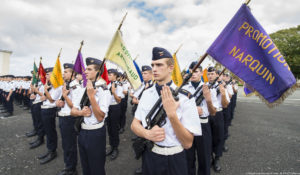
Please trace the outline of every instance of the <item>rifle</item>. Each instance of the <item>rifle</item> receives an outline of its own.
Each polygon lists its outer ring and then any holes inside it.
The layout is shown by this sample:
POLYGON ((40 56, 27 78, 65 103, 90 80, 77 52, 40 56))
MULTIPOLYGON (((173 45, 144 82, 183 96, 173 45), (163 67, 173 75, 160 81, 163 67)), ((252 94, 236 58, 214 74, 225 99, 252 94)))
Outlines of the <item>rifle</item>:
MULTIPOLYGON (((159 98, 146 116, 146 121, 147 125, 145 128, 149 130, 155 126, 155 125, 162 126, 166 123, 166 118, 167 116, 165 111, 163 108, 161 96, 159 98), (154 115, 153 119, 150 118, 154 115)), ((140 137, 138 137, 133 143, 133 147, 135 154, 135 158, 138 159, 142 156, 143 152, 147 149, 150 150, 153 148, 154 144, 153 142, 144 138, 140 137)), ((206 52, 200 59, 191 72, 184 78, 183 82, 180 87, 178 87, 174 90, 171 89, 172 93, 173 96, 175 100, 178 100, 178 94, 181 90, 184 85, 188 82, 192 75, 195 71, 200 65, 208 54, 206 52)))
MULTIPOLYGON (((90 102, 89 98, 87 94, 87 89, 85 89, 85 91, 80 102, 80 105, 81 109, 85 106, 90 106, 90 102)), ((83 121, 84 117, 82 116, 78 117, 77 117, 74 125, 75 129, 76 132, 79 133, 81 129, 81 124, 83 121)), ((94 89, 96 89, 96 88, 95 84, 99 76, 103 73, 102 69, 103 69, 106 58, 105 60, 105 57, 101 64, 100 68, 96 75, 95 80, 92 82, 93 84, 94 89)))
MULTIPOLYGON (((201 87, 201 91, 199 95, 196 99, 196 105, 199 106, 202 102, 204 100, 203 91, 201 87)), ((208 86, 209 89, 214 88, 214 86, 217 81, 219 77, 216 77, 211 84, 210 82, 208 86)), ((225 72, 226 68, 224 68, 222 72, 219 74, 221 75, 225 72)), ((195 96, 196 98, 196 93, 194 94, 195 96)))

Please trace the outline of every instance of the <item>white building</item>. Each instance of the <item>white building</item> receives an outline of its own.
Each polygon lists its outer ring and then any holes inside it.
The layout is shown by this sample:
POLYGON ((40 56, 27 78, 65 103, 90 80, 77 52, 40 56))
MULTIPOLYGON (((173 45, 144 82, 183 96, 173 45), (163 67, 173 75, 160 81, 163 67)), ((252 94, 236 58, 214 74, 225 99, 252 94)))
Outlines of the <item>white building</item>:
POLYGON ((4 75, 9 73, 10 57, 10 56, 12 53, 12 51, 2 50, 0 48, 0 75, 4 75))

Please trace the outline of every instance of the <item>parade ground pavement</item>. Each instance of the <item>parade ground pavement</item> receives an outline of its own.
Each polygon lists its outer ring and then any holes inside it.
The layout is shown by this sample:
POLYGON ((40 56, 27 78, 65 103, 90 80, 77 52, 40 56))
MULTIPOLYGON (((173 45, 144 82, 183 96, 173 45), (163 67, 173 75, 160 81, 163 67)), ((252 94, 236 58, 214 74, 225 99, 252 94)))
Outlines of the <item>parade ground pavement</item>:
MULTIPOLYGON (((299 89, 282 104, 274 108, 270 109, 256 96, 248 97, 243 96, 242 90, 240 88, 238 97, 236 110, 232 125, 229 129, 230 136, 227 143, 230 150, 222 155, 221 162, 222 170, 220 175, 233 175, 278 174, 282 175, 295 174, 300 174, 300 91, 299 89)), ((46 144, 31 150, 28 143, 36 138, 27 138, 24 134, 32 129, 32 123, 31 114, 15 105, 14 117, 0 119, 0 175, 55 175, 64 168, 60 132, 57 118, 58 146, 58 154, 57 158, 45 165, 40 165, 37 156, 46 152, 46 144)), ((133 135, 130 129, 130 124, 132 120, 131 109, 131 105, 128 103, 127 119, 126 128, 124 133, 120 135, 119 155, 117 159, 112 161, 107 157, 105 166, 107 175, 130 175, 134 174, 134 170, 141 165, 141 160, 135 160, 132 148, 132 143, 131 139, 133 135)), ((81 174, 80 160, 78 162, 78 174, 81 174)), ((212 170, 212 174, 216 174, 212 170)))

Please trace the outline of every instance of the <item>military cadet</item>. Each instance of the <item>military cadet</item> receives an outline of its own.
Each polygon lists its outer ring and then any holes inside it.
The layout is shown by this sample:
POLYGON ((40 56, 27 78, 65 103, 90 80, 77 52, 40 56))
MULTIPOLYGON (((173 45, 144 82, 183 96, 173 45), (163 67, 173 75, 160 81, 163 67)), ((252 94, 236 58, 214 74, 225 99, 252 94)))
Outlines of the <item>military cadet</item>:
MULTIPOLYGON (((143 65, 142 68, 142 76, 144 81, 140 88, 136 91, 134 93, 132 98, 133 108, 132 106, 132 111, 133 117, 136 110, 140 99, 142 95, 145 90, 152 87, 154 83, 153 84, 152 77, 153 79, 152 69, 151 67, 147 65, 143 65)), ((135 170, 135 174, 142 174, 142 168, 140 167, 135 170)), ((138 137, 133 137, 132 140, 134 140, 138 137)))
POLYGON ((4 113, 2 113, 1 117, 8 117, 13 116, 13 112, 14 110, 13 106, 15 86, 14 82, 12 82, 12 81, 14 77, 13 75, 8 75, 4 76, 6 77, 4 85, 3 94, 3 100, 5 109, 4 113))
MULTIPOLYGON (((201 65, 195 71, 192 76, 190 80, 189 84, 185 85, 184 88, 185 89, 192 93, 196 101, 199 98, 204 98, 202 102, 198 101, 197 107, 200 120, 199 125, 201 125, 202 131, 202 136, 195 135, 193 144, 191 148, 186 150, 187 156, 189 175, 196 175, 194 174, 203 175, 210 175, 211 157, 212 139, 211 128, 209 122, 209 118, 215 117, 216 111, 217 102, 216 93, 215 89, 209 89, 208 84, 204 84, 201 80, 203 74, 201 65), (196 171, 196 156, 197 154, 198 166, 198 171, 196 171)), ((191 72, 191 70, 196 66, 197 62, 192 62, 189 68, 191 72)))
MULTIPOLYGON (((100 66, 103 61, 93 58, 86 58, 86 65, 87 65, 85 73, 88 80, 86 90, 87 88, 87 94, 90 101, 91 106, 85 106, 81 109, 79 104, 81 100, 73 101, 73 107, 71 111, 71 116, 84 116, 84 120, 81 124, 81 129, 78 136, 78 144, 80 156, 81 161, 82 171, 84 175, 105 175, 105 164, 106 130, 104 126, 105 119, 107 115, 110 102, 111 98, 110 92, 103 86, 99 86, 99 88, 94 89, 92 81, 95 81, 96 75, 100 70, 100 66)), ((97 88, 97 81, 96 86, 97 88)))
POLYGON ((30 81, 31 77, 29 76, 25 76, 23 80, 24 80, 23 84, 23 88, 24 90, 23 94, 21 94, 23 97, 23 102, 24 106, 23 109, 26 110, 30 109, 30 101, 29 97, 30 93, 30 81))
POLYGON ((131 126, 132 131, 137 135, 155 143, 151 150, 146 149, 142 156, 142 170, 144 175, 163 175, 167 174, 178 175, 184 175, 188 174, 187 160, 184 149, 190 149, 193 143, 194 135, 201 135, 201 128, 200 121, 194 99, 187 91, 181 91, 178 95, 179 101, 175 101, 170 89, 175 89, 176 85, 171 81, 171 74, 174 68, 174 61, 171 54, 163 48, 155 47, 152 52, 152 67, 154 79, 157 83, 149 89, 145 90, 141 98, 133 120, 131 126), (156 125, 149 130, 144 128, 147 127, 146 116, 161 95, 162 100, 162 104, 167 116, 166 120, 164 125, 160 127, 156 125))
POLYGON ((60 175, 73 175, 77 174, 76 165, 77 167, 77 134, 74 127, 75 122, 76 118, 71 116, 71 110, 73 106, 72 99, 80 97, 81 90, 81 86, 77 80, 75 79, 76 73, 74 73, 73 68, 74 64, 66 63, 62 66, 64 67, 64 72, 63 76, 65 83, 62 92, 62 98, 56 101, 56 106, 62 109, 58 112, 59 122, 59 126, 61 135, 63 152, 64 154, 64 158, 65 168, 57 174, 60 175))
MULTIPOLYGON (((217 111, 215 116, 209 118, 209 122, 211 126, 212 138, 212 161, 213 169, 216 173, 221 171, 221 167, 219 162, 222 155, 224 140, 224 118, 222 110, 228 106, 230 99, 227 91, 224 87, 225 83, 221 81, 217 81, 212 87, 216 89, 217 95, 217 99, 218 103, 217 104, 217 111)), ((213 83, 215 79, 219 77, 220 71, 218 71, 213 67, 209 67, 207 73, 208 79, 210 84, 212 84, 213 83)))
POLYGON ((122 73, 124 74, 121 74, 120 78, 120 82, 122 86, 124 96, 121 100, 121 109, 120 124, 120 128, 119 133, 121 134, 126 130, 124 130, 126 122, 126 115, 128 99, 128 93, 130 84, 127 80, 127 78, 126 73, 122 73))
POLYGON ((231 111, 231 115, 230 126, 234 117, 234 113, 236 105, 237 98, 238 88, 238 84, 237 80, 234 79, 232 82, 232 87, 234 94, 232 96, 232 100, 231 111))
POLYGON ((36 135, 37 135, 37 139, 32 142, 30 142, 30 149, 32 149, 38 147, 44 143, 45 130, 44 129, 41 113, 41 106, 43 102, 42 98, 40 98, 44 96, 44 87, 42 83, 43 82, 38 81, 36 84, 32 85, 31 86, 31 91, 32 93, 30 97, 33 101, 32 102, 31 110, 32 110, 31 114, 34 121, 34 130, 30 133, 26 133, 26 136, 29 137, 36 135))
POLYGON ((226 87, 230 100, 230 104, 229 102, 228 107, 223 109, 224 121, 224 142, 223 151, 226 152, 228 151, 228 147, 226 145, 226 140, 228 139, 229 135, 229 129, 231 118, 231 105, 232 105, 231 101, 233 93, 234 93, 231 85, 229 84, 231 80, 229 73, 225 73, 223 77, 222 75, 222 80, 226 83, 225 85, 225 89, 226 87))
POLYGON ((116 69, 109 69, 108 72, 108 78, 110 82, 110 84, 108 84, 108 88, 110 91, 112 96, 111 97, 111 103, 109 107, 109 109, 107 121, 107 126, 109 138, 109 143, 110 147, 107 149, 106 154, 107 156, 111 155, 110 159, 113 160, 117 158, 118 154, 118 148, 120 140, 119 137, 119 127, 121 112, 121 107, 120 103, 122 98, 124 97, 123 90, 122 86, 121 86, 116 82, 118 73, 116 69))
POLYGON ((52 68, 47 68, 45 69, 46 75, 46 83, 44 86, 44 96, 40 98, 44 101, 41 107, 41 113, 43 125, 45 132, 47 140, 47 149, 48 149, 46 153, 38 157, 41 161, 40 160, 40 164, 44 164, 49 162, 54 159, 57 155, 56 148, 57 150, 57 141, 56 120, 56 110, 57 110, 55 101, 59 99, 61 97, 62 93, 62 86, 55 88, 53 88, 51 82, 50 83, 50 78, 53 68, 51 67, 52 68))

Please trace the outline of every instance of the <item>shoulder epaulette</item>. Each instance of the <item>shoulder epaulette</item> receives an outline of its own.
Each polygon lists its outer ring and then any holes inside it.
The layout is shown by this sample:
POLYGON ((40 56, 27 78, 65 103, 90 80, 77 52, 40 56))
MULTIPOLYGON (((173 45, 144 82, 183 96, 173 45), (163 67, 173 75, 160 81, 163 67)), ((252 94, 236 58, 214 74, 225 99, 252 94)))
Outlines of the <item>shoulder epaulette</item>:
POLYGON ((186 96, 190 99, 194 96, 188 91, 184 89, 180 89, 179 92, 180 93, 186 96))

